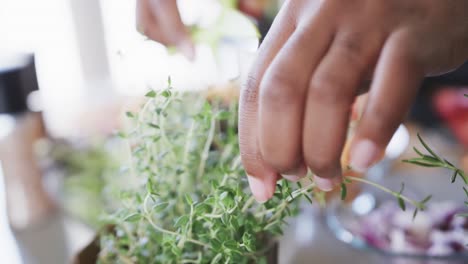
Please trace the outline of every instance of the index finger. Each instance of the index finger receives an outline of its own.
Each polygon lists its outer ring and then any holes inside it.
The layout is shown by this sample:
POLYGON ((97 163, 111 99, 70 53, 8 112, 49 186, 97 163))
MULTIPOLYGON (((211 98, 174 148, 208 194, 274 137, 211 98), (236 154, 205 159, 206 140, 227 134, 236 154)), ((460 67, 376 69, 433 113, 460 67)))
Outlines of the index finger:
POLYGON ((265 202, 273 196, 277 180, 280 176, 275 170, 265 163, 259 149, 258 140, 258 103, 259 87, 264 74, 276 55, 293 32, 295 27, 295 19, 288 7, 291 2, 288 2, 280 11, 264 41, 261 46, 254 64, 250 73, 242 88, 239 105, 239 141, 242 161, 249 180, 250 187, 255 198, 260 202, 265 202))

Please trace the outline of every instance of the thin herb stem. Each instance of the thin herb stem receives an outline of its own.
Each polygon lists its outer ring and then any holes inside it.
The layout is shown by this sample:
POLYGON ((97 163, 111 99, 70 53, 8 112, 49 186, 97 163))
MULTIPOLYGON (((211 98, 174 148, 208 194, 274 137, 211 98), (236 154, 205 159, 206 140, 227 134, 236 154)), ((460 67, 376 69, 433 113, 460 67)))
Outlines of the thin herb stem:
POLYGON ((353 176, 345 176, 345 178, 350 180, 356 182, 364 183, 370 185, 379 189, 396 197, 400 197, 407 202, 410 203, 420 210, 424 210, 425 207, 423 203, 421 203, 409 198, 406 196, 400 193, 391 190, 374 182, 370 181, 366 179, 353 176))
POLYGON ((253 196, 251 196, 246 202, 241 210, 243 211, 241 212, 246 212, 251 206, 255 201, 255 197, 253 196))
POLYGON ((291 193, 291 196, 287 196, 289 197, 283 201, 278 207, 272 209, 266 210, 257 214, 256 213, 256 217, 262 217, 267 214, 271 212, 275 211, 275 213, 269 220, 269 224, 270 224, 279 217, 289 204, 291 202, 298 197, 303 194, 305 194, 315 187, 316 186, 315 182, 310 184, 302 188, 296 190, 291 193))
MULTIPOLYGON (((144 199, 143 208, 145 214, 144 216, 151 225, 153 228, 162 233, 178 237, 182 237, 182 235, 178 233, 168 230, 165 229, 159 226, 153 221, 150 213, 147 207, 148 199, 150 198, 150 194, 148 193, 144 199)), ((205 247, 210 248, 210 246, 200 241, 189 238, 186 238, 186 241, 195 244, 205 247)))
POLYGON ((203 152, 202 152, 200 164, 197 175, 197 179, 200 180, 205 170, 206 161, 208 157, 209 151, 214 138, 215 132, 215 121, 216 121, 214 116, 212 116, 211 119, 210 124, 210 128, 209 130, 207 139, 204 146, 203 152))

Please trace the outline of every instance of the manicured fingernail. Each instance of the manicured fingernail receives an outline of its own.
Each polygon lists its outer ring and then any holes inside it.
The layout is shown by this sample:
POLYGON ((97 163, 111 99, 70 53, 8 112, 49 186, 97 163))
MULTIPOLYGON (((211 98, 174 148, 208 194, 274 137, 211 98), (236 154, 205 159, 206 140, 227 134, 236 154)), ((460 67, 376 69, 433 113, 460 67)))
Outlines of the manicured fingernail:
POLYGON ((314 181, 318 188, 322 190, 323 191, 328 192, 334 189, 335 186, 337 186, 337 182, 339 182, 339 178, 341 177, 327 178, 323 178, 316 176, 314 176, 314 181))
POLYGON ((261 179, 251 176, 246 176, 248 177, 249 185, 253 195, 258 202, 260 203, 264 203, 269 200, 269 198, 273 195, 270 192, 268 187, 261 179))
POLYGON ((351 150, 350 157, 351 155, 350 165, 355 171, 363 173, 368 170, 371 165, 377 161, 380 151, 377 145, 373 142, 367 139, 365 139, 356 143, 356 144, 351 150))
POLYGON ((180 42, 177 46, 177 47, 182 54, 190 60, 194 60, 195 54, 194 47, 192 43, 188 40, 187 40, 180 42))

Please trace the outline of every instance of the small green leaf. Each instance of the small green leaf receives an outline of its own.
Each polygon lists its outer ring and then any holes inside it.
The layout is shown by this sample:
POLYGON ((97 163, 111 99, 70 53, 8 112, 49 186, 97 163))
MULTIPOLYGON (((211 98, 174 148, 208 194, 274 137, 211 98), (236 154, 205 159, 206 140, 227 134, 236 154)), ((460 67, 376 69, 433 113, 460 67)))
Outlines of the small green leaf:
POLYGON ((168 87, 172 87, 172 81, 171 76, 168 76, 167 83, 168 83, 168 87))
POLYGON ((449 165, 453 167, 456 167, 452 164, 454 163, 452 163, 446 159, 444 159, 444 162, 449 165))
POLYGON ((167 202, 163 202, 155 204, 152 208, 154 212, 159 213, 166 209, 168 207, 169 203, 167 202))
POLYGON ((177 227, 184 227, 189 221, 189 216, 187 215, 182 215, 184 216, 179 217, 175 222, 174 226, 177 227))
POLYGON ((165 90, 161 92, 161 94, 162 96, 167 98, 171 96, 172 92, 168 90, 165 90))
MULTIPOLYGON (((218 251, 222 250, 221 249, 222 244, 219 240, 215 238, 216 239, 211 240, 211 245, 213 249, 213 250, 218 251)), ((220 259, 222 256, 221 254, 220 259)))
POLYGON ((146 188, 148 193, 152 195, 155 195, 156 193, 153 188, 153 185, 150 179, 149 178, 146 184, 146 188))
POLYGON ((401 195, 403 193, 405 186, 403 182, 402 181, 401 186, 399 193, 401 195))
POLYGON ((402 210, 403 211, 407 210, 406 209, 406 207, 405 202, 401 196, 399 196, 397 197, 399 206, 402 210))
POLYGON ((141 219, 142 218, 141 214, 137 213, 136 213, 129 215, 124 218, 124 221, 127 222, 135 222, 141 219))
POLYGON ((432 156, 440 161, 442 161, 442 159, 430 148, 422 138, 418 132, 417 136, 419 140, 426 150, 431 154, 432 154, 432 156))
POLYGON ((192 204, 194 203, 192 197, 188 194, 186 194, 185 197, 186 202, 190 205, 194 205, 192 204))
POLYGON ((345 183, 341 183, 341 200, 345 200, 347 195, 347 188, 345 183))
POLYGON ((172 253, 178 257, 179 256, 182 254, 182 249, 176 246, 173 246, 171 249, 172 253))
POLYGON ((424 154, 415 147, 413 147, 413 149, 418 155, 422 157, 426 155, 424 154))
POLYGON ((409 160, 403 160, 403 162, 408 163, 414 164, 419 166, 426 167, 439 167, 439 165, 435 164, 428 163, 426 162, 422 162, 418 160, 420 159, 411 159, 409 160))
POLYGON ((432 195, 430 195, 428 196, 421 201, 422 204, 424 204, 428 202, 432 197, 432 195))
POLYGON ((454 171, 451 178, 451 183, 454 183, 456 180, 457 174, 458 176, 458 170, 454 170, 454 171))
POLYGON ((283 190, 282 188, 283 188, 281 184, 278 183, 276 184, 277 190, 280 194, 281 192, 282 194, 283 190))
POLYGON ((238 247, 238 243, 236 241, 232 240, 228 240, 224 242, 223 245, 225 247, 231 249, 238 247))
POLYGON ((468 196, 468 189, 465 187, 463 187, 464 193, 465 191, 466 196, 468 196))
POLYGON ((126 133, 121 131, 120 131, 118 132, 117 133, 118 137, 123 138, 121 139, 126 139, 127 137, 126 133))
POLYGON ((207 213, 211 208, 210 206, 204 203, 200 203, 195 206, 195 212, 201 214, 207 213))
POLYGON ((160 129, 160 126, 153 123, 148 123, 148 126, 155 129, 160 129))
POLYGON ((145 97, 151 98, 155 98, 156 96, 156 92, 153 90, 151 90, 145 94, 145 97))
POLYGON ((304 197, 308 200, 310 204, 313 204, 313 202, 311 198, 306 194, 303 194, 304 197))
POLYGON ((126 116, 130 118, 134 118, 136 116, 131 112, 126 112, 126 116))
POLYGON ((413 222, 416 217, 418 213, 418 209, 416 207, 415 210, 414 210, 412 218, 413 220, 413 222))

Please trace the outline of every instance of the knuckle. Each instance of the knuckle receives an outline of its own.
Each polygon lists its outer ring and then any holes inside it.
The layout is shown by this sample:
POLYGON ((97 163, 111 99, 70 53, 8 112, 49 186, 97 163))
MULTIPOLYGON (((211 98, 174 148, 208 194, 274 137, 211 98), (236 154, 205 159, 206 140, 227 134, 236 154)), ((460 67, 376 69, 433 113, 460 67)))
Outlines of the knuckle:
POLYGON ((329 172, 334 170, 336 164, 336 160, 323 155, 317 155, 313 156, 309 155, 306 154, 304 158, 305 158, 306 163, 311 170, 312 170, 314 174, 320 175, 324 175, 328 173, 329 172))
POLYGON ((292 78, 287 75, 283 73, 276 73, 268 77, 265 82, 260 89, 262 101, 266 102, 270 106, 278 108, 283 108, 293 104, 296 104, 300 98, 297 87, 299 87, 299 83, 292 78))
POLYGON ((353 97, 350 93, 345 80, 340 77, 334 75, 334 74, 329 73, 322 75, 314 76, 311 82, 311 86, 309 90, 309 98, 315 101, 320 101, 327 104, 331 104, 352 103, 353 97))
POLYGON ((264 167, 264 161, 261 155, 257 153, 245 152, 241 152, 241 158, 246 174, 251 175, 258 175, 258 171, 259 172, 263 171, 264 167))
POLYGON ((343 34, 338 36, 336 40, 337 47, 340 49, 340 54, 352 64, 358 66, 362 67, 363 57, 365 56, 364 35, 358 32, 349 33, 343 34))
POLYGON ((298 154, 296 150, 291 149, 284 151, 283 147, 280 152, 277 146, 275 149, 271 149, 267 151, 262 151, 265 162, 275 169, 279 172, 282 173, 290 171, 296 168, 298 164, 300 159, 298 154))

